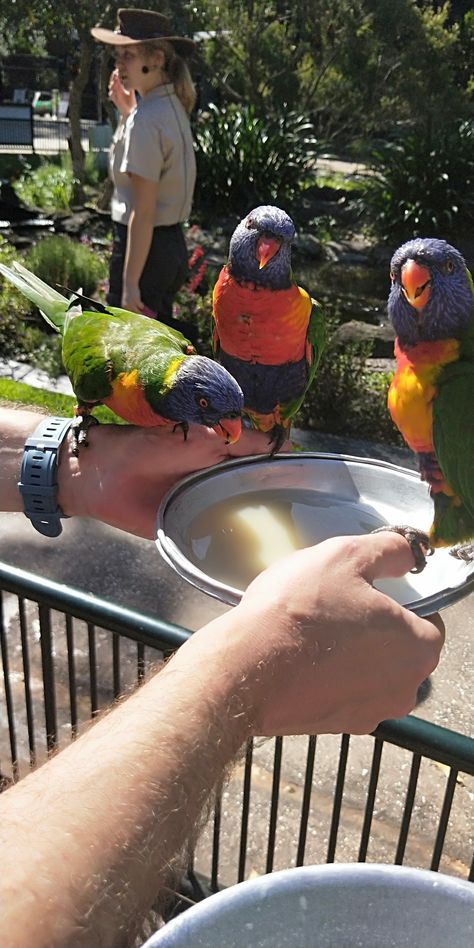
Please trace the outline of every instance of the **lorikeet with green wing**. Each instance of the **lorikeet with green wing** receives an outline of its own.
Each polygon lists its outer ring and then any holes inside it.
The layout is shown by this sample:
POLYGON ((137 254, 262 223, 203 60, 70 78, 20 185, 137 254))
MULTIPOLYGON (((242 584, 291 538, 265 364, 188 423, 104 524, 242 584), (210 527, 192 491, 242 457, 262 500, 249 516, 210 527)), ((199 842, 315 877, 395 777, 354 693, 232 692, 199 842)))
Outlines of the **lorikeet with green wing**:
POLYGON ((388 406, 392 417, 407 443, 418 456, 421 475, 429 484, 434 506, 434 518, 428 539, 431 547, 454 546, 451 553, 469 561, 474 555, 474 284, 462 254, 442 239, 418 238, 405 243, 394 253, 391 263, 391 290, 388 302, 388 312, 396 333, 395 351, 397 367, 388 395, 388 406))
POLYGON ((40 309, 47 322, 63 335, 62 352, 63 362, 78 400, 76 429, 73 433, 73 451, 77 454, 80 444, 87 444, 87 429, 93 418, 90 413, 94 406, 103 403, 125 420, 137 426, 150 427, 169 424, 182 426, 185 437, 189 425, 194 423, 210 427, 229 442, 238 440, 241 430, 242 390, 228 371, 213 360, 196 354, 192 345, 180 333, 165 325, 141 315, 101 304, 74 293, 70 301, 16 262, 13 270, 0 264, 0 272, 40 309))
POLYGON ((213 291, 214 349, 216 357, 236 378, 244 392, 244 412, 254 427, 270 434, 271 454, 276 453, 289 435, 292 418, 303 402, 306 393, 314 378, 326 341, 325 323, 320 306, 294 282, 291 269, 291 245, 295 235, 295 227, 290 217, 278 207, 260 206, 249 213, 236 228, 230 242, 228 262, 222 269, 213 291))

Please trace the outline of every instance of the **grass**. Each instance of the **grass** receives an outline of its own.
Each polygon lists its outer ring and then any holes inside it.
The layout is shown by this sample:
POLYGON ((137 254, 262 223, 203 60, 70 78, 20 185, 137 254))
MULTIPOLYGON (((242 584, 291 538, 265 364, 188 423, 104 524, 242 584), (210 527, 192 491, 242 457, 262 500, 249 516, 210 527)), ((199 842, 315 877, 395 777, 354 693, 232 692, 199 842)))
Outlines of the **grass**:
MULTIPOLYGON (((76 399, 72 396, 30 386, 26 384, 5 379, 0 379, 0 403, 10 405, 43 409, 49 413, 63 417, 69 417, 73 416, 76 399)), ((104 405, 94 409, 94 414, 101 423, 112 423, 127 424, 104 405)))

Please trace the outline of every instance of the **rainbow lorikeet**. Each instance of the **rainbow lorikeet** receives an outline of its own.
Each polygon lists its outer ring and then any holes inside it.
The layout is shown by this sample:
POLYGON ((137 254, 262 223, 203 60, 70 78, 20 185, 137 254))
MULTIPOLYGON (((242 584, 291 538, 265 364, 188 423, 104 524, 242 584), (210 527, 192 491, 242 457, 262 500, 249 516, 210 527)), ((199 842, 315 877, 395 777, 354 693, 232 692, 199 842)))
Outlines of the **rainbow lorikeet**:
MULTIPOLYGON (((434 506, 434 519, 428 537, 420 541, 426 552, 432 547, 455 545, 451 553, 469 561, 474 555, 474 284, 462 254, 442 239, 418 238, 405 243, 394 253, 391 263, 391 290, 388 302, 388 313, 396 333, 395 350, 397 369, 388 393, 388 405, 392 418, 408 444, 418 456, 421 476, 429 484, 434 506)), ((425 557, 421 555, 418 566, 423 567, 425 557)))
POLYGON ((293 281, 291 266, 291 244, 296 233, 293 221, 283 210, 272 206, 260 206, 249 213, 236 228, 230 241, 228 262, 222 269, 213 292, 213 310, 214 324, 213 341, 215 357, 236 377, 244 393, 244 413, 254 427, 270 434, 271 454, 277 452, 289 434, 292 418, 302 404, 306 392, 313 380, 326 342, 325 322, 319 305, 293 281))
POLYGON ((169 424, 182 426, 185 438, 190 422, 211 427, 228 441, 235 442, 240 437, 243 396, 238 384, 228 371, 213 360, 196 354, 192 345, 177 331, 145 316, 100 304, 75 293, 70 301, 16 262, 13 270, 0 264, 0 272, 28 298, 38 306, 47 322, 62 335, 62 358, 78 401, 72 447, 73 453, 78 454, 79 444, 87 444, 87 430, 91 422, 98 423, 90 413, 94 406, 103 403, 128 422, 138 426, 151 427, 169 424))

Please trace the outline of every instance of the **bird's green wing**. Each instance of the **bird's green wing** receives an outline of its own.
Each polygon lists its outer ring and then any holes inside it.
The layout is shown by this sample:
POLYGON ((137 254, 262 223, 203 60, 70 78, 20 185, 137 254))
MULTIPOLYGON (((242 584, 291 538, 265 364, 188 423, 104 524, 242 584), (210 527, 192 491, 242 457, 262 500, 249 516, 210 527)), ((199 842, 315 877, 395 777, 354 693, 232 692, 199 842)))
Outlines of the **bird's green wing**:
POLYGON ((113 307, 108 307, 106 313, 87 311, 73 315, 66 325, 63 340, 63 361, 77 398, 86 402, 101 401, 112 393, 112 382, 121 374, 129 377, 131 386, 140 384, 144 389, 152 382, 157 387, 167 388, 167 373, 173 360, 181 360, 188 347, 188 343, 180 333, 154 320, 113 307))
POLYGON ((461 360, 445 367, 439 382, 438 391, 433 403, 433 440, 436 456, 444 477, 461 501, 461 505, 452 505, 445 507, 436 504, 435 494, 435 518, 437 535, 448 542, 457 542, 474 535, 474 361, 461 360))
POLYGON ((306 356, 308 367, 308 373, 307 382, 304 390, 300 396, 282 406, 281 415, 283 419, 289 419, 297 412, 303 403, 304 399, 309 388, 313 382, 323 353, 327 343, 327 331, 326 322, 323 310, 320 304, 312 298, 312 309, 309 322, 306 341, 306 356))

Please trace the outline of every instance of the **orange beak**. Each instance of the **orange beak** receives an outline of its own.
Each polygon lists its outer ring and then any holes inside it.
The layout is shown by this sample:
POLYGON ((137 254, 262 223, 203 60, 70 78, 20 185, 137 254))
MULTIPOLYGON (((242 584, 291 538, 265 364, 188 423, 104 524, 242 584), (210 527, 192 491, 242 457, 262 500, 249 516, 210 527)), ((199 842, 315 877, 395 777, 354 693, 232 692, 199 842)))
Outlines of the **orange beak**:
POLYGON ((417 263, 415 260, 409 259, 402 268, 401 283, 405 297, 410 305, 417 309, 421 309, 425 306, 429 299, 431 286, 431 275, 429 269, 417 263))
POLYGON ((259 269, 262 269, 279 250, 281 245, 279 241, 274 238, 266 237, 260 237, 257 242, 256 249, 256 257, 259 263, 259 269))
POLYGON ((240 416, 236 418, 223 418, 217 425, 213 426, 213 430, 228 443, 232 444, 238 441, 240 437, 242 424, 240 416))

